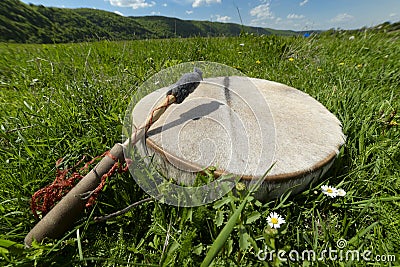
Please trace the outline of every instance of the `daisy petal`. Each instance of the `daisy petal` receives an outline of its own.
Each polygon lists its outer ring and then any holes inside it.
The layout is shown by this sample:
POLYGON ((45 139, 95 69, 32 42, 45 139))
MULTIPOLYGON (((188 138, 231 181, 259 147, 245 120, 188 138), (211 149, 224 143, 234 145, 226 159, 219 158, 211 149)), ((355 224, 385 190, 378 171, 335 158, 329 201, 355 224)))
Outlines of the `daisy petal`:
POLYGON ((333 198, 337 196, 337 191, 338 191, 335 187, 324 185, 320 187, 322 188, 321 189, 324 194, 333 198))
POLYGON ((285 222, 285 220, 280 215, 275 212, 271 212, 267 218, 267 221, 270 227, 273 228, 280 228, 281 224, 284 224, 285 222))
POLYGON ((342 197, 346 195, 346 191, 342 189, 337 189, 337 196, 338 196, 342 197))

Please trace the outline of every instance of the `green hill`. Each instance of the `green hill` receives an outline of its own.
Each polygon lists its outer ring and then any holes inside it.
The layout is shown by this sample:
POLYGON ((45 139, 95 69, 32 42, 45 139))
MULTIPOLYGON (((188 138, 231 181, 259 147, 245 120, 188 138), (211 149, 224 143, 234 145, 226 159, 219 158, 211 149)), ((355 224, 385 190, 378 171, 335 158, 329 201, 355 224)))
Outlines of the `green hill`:
POLYGON ((262 35, 262 34, 267 35, 273 34, 282 35, 295 35, 299 33, 291 31, 279 31, 265 28, 257 27, 242 26, 238 24, 204 21, 184 20, 160 16, 146 16, 142 17, 130 17, 139 23, 151 32, 157 37, 166 38, 177 37, 204 36, 238 36, 243 31, 247 33, 252 33, 262 35))
POLYGON ((202 36, 238 36, 242 31, 250 33, 269 35, 269 34, 286 35, 300 34, 292 31, 279 31, 271 29, 243 26, 237 24, 203 21, 191 21, 159 16, 131 17, 124 17, 111 12, 86 8, 74 9, 45 7, 41 5, 37 6, 32 4, 27 5, 17 0, 0 0, 0 41, 6 42, 29 43, 48 43, 77 42, 106 39, 111 40, 128 40, 148 38, 164 38, 179 37, 202 36))
POLYGON ((0 3, 0 41, 26 43, 45 43, 76 42, 89 40, 108 39, 116 40, 123 39, 136 39, 148 33, 144 28, 135 21, 129 18, 120 16, 113 13, 99 10, 89 9, 77 9, 55 8, 31 5, 27 5, 17 0, 2 0, 0 3))

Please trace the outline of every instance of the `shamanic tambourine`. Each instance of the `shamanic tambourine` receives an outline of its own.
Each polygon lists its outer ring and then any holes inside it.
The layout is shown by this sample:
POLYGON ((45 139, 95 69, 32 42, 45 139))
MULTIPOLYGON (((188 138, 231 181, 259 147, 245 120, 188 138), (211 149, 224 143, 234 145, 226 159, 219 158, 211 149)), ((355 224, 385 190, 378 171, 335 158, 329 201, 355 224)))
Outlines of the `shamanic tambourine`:
MULTIPOLYGON (((339 120, 320 103, 309 95, 286 85, 266 80, 236 76, 206 78, 190 96, 181 104, 169 108, 158 121, 151 126, 147 133, 147 137, 136 144, 140 154, 151 158, 164 177, 172 178, 179 184, 191 185, 198 173, 211 166, 216 168, 216 176, 229 173, 238 176, 246 185, 256 178, 261 178, 272 165, 256 194, 257 199, 266 200, 278 197, 290 190, 294 194, 301 192, 313 181, 322 176, 332 164, 345 140, 339 120)), ((135 105, 132 115, 134 125, 142 125, 151 111, 164 96, 169 88, 165 87, 148 94, 135 105)))

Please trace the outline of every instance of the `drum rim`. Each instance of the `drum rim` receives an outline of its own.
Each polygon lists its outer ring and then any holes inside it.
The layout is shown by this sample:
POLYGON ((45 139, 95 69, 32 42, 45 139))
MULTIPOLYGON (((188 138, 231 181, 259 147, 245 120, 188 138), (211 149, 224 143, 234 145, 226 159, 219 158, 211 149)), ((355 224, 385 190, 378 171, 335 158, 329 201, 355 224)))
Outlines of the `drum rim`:
MULTIPOLYGON (((343 145, 337 145, 337 150, 332 152, 326 157, 315 164, 310 168, 306 170, 302 170, 285 174, 267 175, 264 179, 264 181, 271 182, 282 182, 300 179, 318 170, 323 169, 323 167, 334 161, 338 154, 339 149, 343 145)), ((165 159, 172 160, 175 164, 177 163, 185 168, 193 170, 193 173, 204 173, 204 171, 198 171, 198 169, 204 170, 204 168, 194 163, 189 162, 174 155, 164 150, 152 140, 150 138, 146 138, 146 142, 148 147, 149 147, 159 155, 165 159)), ((219 177, 228 174, 232 174, 228 171, 217 169, 214 173, 215 177, 219 177)), ((248 175, 242 175, 241 179, 246 181, 259 178, 260 177, 256 177, 248 175)))

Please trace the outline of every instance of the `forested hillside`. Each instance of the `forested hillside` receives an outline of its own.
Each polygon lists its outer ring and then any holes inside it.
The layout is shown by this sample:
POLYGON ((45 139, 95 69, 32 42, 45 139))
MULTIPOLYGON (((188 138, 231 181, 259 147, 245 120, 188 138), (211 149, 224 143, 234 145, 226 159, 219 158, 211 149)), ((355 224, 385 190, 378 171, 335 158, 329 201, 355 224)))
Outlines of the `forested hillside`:
POLYGON ((51 43, 74 42, 108 39, 109 40, 129 40, 149 38, 165 38, 199 36, 237 36, 242 32, 261 34, 293 35, 300 34, 292 31, 279 31, 270 29, 244 26, 238 24, 203 21, 189 21, 166 17, 158 16, 134 17, 124 17, 111 12, 86 8, 74 9, 46 7, 41 5, 37 6, 32 4, 27 5, 17 0, 0 0, 0 41, 24 43, 51 43))

